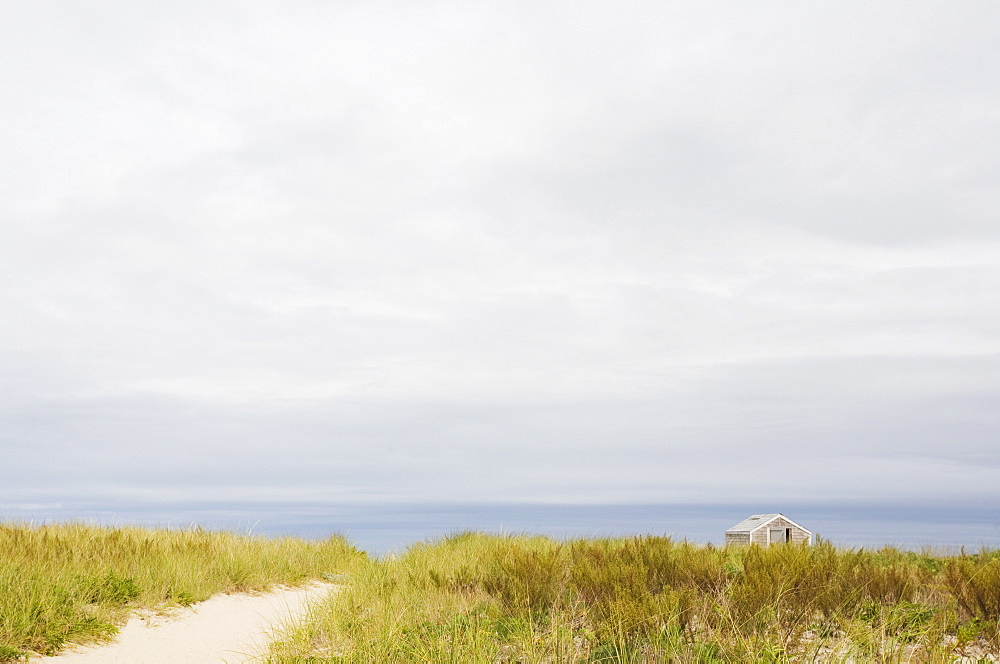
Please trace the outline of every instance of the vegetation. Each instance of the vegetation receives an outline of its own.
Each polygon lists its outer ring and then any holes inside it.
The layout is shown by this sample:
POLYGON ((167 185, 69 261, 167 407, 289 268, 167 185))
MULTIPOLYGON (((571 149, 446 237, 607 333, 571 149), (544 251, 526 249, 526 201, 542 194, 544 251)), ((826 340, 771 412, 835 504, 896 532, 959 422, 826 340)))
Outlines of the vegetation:
POLYGON ((894 550, 840 550, 822 541, 817 546, 725 547, 700 546, 659 537, 558 541, 541 537, 464 534, 413 547, 400 557, 378 560, 356 559, 348 574, 348 586, 272 647, 273 662, 705 662, 856 661, 860 662, 951 661, 962 655, 975 659, 1000 652, 1000 551, 950 557, 894 550))
POLYGON ((109 639, 134 609, 189 605, 219 593, 263 590, 275 584, 297 584, 349 566, 353 560, 365 557, 339 536, 318 543, 294 538, 274 539, 192 529, 183 530, 103 527, 87 525, 50 525, 0 524, 0 662, 18 660, 30 651, 53 655, 69 641, 82 642, 109 639))
POLYGON ((829 545, 715 548, 658 537, 557 541, 543 537, 464 534, 414 546, 401 556, 372 561, 338 536, 321 542, 242 536, 224 532, 61 525, 0 524, 0 662, 21 659, 29 652, 55 653, 66 643, 106 639, 136 609, 190 604, 224 592, 263 590, 276 583, 293 584, 323 576, 345 580, 346 586, 272 647, 273 662, 576 662, 949 661, 1000 656, 1000 551, 944 556, 894 550, 842 550, 829 545))

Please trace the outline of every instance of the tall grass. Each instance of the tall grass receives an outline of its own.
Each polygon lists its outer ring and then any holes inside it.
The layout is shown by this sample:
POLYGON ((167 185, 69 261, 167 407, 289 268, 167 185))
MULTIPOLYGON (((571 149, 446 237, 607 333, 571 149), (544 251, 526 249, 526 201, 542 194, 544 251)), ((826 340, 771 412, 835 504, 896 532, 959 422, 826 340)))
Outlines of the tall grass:
POLYGON ((1000 654, 1000 554, 995 552, 945 557, 894 550, 841 550, 823 542, 811 547, 795 545, 714 548, 657 537, 555 541, 544 537, 499 536, 465 533, 434 543, 417 544, 399 558, 358 561, 351 570, 350 585, 272 647, 272 661, 403 662, 585 662, 950 661, 961 655, 1000 654))
POLYGON ((0 661, 14 661, 29 651, 52 655, 70 641, 85 642, 110 638, 132 610, 192 604, 218 593, 261 590, 275 584, 297 584, 327 572, 342 570, 363 555, 339 536, 318 543, 292 538, 272 539, 196 529, 179 530, 126 527, 117 528, 75 524, 40 525, 0 523, 0 661))

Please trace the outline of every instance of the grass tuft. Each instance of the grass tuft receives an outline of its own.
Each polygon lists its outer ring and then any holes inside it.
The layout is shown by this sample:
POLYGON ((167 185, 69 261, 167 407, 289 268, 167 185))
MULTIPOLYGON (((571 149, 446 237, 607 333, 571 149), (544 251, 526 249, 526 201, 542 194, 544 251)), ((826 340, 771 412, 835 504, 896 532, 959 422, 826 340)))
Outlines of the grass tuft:
POLYGON ((414 546, 400 557, 355 561, 348 586, 272 647, 272 662, 638 662, 941 661, 1000 654, 996 638, 1000 599, 1000 555, 991 552, 950 558, 894 550, 840 550, 823 541, 814 546, 710 547, 656 537, 559 541, 526 535, 500 536, 466 533, 414 546))
POLYGON ((159 609, 196 603, 218 593, 264 590, 275 584, 298 584, 347 567, 363 555, 339 536, 317 543, 289 537, 275 539, 193 529, 179 530, 130 527, 113 528, 79 524, 44 525, 0 523, 0 662, 22 660, 27 652, 54 654, 70 642, 85 643, 110 639, 132 611, 141 608, 159 609))

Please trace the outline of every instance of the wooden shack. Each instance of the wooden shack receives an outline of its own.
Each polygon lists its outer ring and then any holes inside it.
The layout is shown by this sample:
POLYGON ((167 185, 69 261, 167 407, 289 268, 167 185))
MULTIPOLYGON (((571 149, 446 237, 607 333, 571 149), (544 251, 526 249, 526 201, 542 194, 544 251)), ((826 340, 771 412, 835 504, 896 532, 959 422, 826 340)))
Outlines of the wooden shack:
POLYGON ((726 544, 757 544, 764 545, 782 543, 801 543, 812 544, 812 532, 806 529, 779 513, 755 515, 751 516, 728 529, 725 533, 726 544))

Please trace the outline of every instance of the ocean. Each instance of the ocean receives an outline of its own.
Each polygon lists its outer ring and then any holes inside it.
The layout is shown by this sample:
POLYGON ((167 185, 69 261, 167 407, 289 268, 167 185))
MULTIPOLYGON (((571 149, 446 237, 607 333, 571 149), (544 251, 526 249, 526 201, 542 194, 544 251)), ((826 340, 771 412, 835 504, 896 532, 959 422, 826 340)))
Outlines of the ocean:
POLYGON ((641 535, 663 535, 695 542, 722 544, 725 530, 751 514, 779 512, 821 537, 839 546, 876 548, 888 545, 917 550, 929 548, 942 553, 1000 547, 1000 509, 990 506, 857 504, 795 505, 652 505, 601 505, 461 503, 247 503, 76 503, 66 502, 43 505, 0 505, 0 521, 64 522, 79 521, 104 524, 179 527, 193 526, 272 536, 289 535, 320 539, 339 533, 374 556, 402 551, 411 544, 469 530, 497 533, 535 533, 560 538, 641 535))

